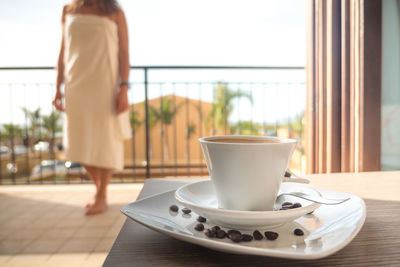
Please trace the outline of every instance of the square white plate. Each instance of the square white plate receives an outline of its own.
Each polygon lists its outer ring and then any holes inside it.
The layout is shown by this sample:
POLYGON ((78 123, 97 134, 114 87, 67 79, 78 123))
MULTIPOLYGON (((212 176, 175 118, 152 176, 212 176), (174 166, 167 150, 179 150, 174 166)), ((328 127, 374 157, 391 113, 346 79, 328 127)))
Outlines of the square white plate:
MULTIPOLYGON (((333 206, 322 205, 311 215, 306 215, 275 228, 255 229, 263 233, 269 229, 280 234, 276 241, 269 241, 264 236, 263 240, 257 241, 234 243, 228 239, 207 238, 202 232, 194 231, 194 226, 199 222, 195 221, 198 215, 193 212, 187 216, 180 211, 176 213, 169 210, 170 205, 175 204, 182 208, 176 201, 174 196, 175 190, 167 192, 148 197, 124 206, 121 210, 125 215, 137 222, 149 228, 181 240, 216 250, 240 254, 247 254, 296 259, 316 259, 328 256, 345 247, 359 232, 366 218, 366 209, 364 201, 359 197, 345 193, 325 190, 319 190, 324 197, 331 198, 341 198, 352 197, 349 201, 333 206), (304 236, 297 236, 292 233, 297 227, 304 231, 304 236)), ((205 228, 210 228, 215 225, 210 217, 206 219, 205 228)), ((252 234, 253 231, 238 229, 243 233, 252 234)))

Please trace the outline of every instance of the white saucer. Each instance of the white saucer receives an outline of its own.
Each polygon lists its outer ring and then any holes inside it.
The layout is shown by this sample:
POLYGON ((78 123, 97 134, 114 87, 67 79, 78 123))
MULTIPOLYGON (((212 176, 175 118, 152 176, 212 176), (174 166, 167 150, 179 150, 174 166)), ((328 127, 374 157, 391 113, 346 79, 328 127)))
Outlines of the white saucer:
MULTIPOLYGON (((319 190, 322 195, 332 198, 346 198, 350 196, 350 200, 338 205, 322 205, 313 214, 302 217, 275 228, 259 228, 260 232, 271 230, 280 234, 276 241, 268 241, 264 236, 263 240, 257 241, 234 243, 228 239, 207 238, 203 232, 195 231, 194 226, 199 222, 195 221, 198 215, 193 212, 185 216, 181 211, 172 213, 169 209, 170 205, 175 204, 179 205, 175 199, 175 190, 168 192, 151 196, 124 206, 121 210, 125 215, 137 222, 149 228, 177 239, 212 249, 231 253, 256 255, 296 259, 316 259, 328 256, 345 247, 359 232, 366 218, 366 208, 363 200, 354 195, 339 192, 324 190, 319 190), (296 236, 292 233, 297 227, 304 231, 304 236, 296 236)), ((251 230, 244 230, 237 228, 243 233, 251 234, 255 228, 251 230)), ((210 228, 216 224, 206 221, 205 227, 210 228)), ((226 231, 230 228, 222 228, 226 231)))
MULTIPOLYGON (((279 199, 279 203, 275 203, 275 211, 247 211, 220 209, 218 207, 218 202, 216 198, 215 191, 211 180, 207 180, 185 185, 176 190, 175 195, 176 200, 185 207, 190 208, 198 214, 203 216, 217 224, 227 227, 246 229, 253 229, 257 227, 276 226, 287 222, 292 221, 317 209, 321 205, 305 200, 290 196, 283 196, 279 199), (303 207, 287 210, 279 210, 282 203, 287 201, 293 203, 297 202, 301 203, 303 207)), ((288 192, 302 192, 311 195, 319 195, 319 192, 304 184, 294 183, 282 183, 279 193, 288 192)))

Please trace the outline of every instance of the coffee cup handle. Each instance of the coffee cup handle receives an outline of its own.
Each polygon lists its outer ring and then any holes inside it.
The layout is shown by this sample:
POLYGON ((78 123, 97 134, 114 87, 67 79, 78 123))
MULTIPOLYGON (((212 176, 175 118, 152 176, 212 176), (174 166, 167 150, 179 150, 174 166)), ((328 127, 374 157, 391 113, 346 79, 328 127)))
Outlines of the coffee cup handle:
POLYGON ((288 169, 287 168, 287 172, 291 174, 291 176, 294 176, 292 177, 284 177, 282 182, 291 182, 300 183, 309 184, 310 182, 310 180, 299 176, 288 169))

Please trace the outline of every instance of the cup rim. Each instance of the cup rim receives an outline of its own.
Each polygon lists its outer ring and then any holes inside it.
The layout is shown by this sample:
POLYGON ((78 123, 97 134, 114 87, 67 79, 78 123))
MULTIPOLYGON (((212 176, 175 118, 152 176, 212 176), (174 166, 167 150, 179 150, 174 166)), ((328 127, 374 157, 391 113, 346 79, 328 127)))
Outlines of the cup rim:
POLYGON ((297 143, 297 140, 288 138, 285 138, 273 136, 264 136, 244 135, 221 135, 217 136, 212 136, 202 137, 197 140, 201 143, 208 144, 228 145, 237 146, 262 146, 279 145, 291 143, 297 143), (229 139, 250 139, 269 140, 273 140, 278 142, 264 143, 239 143, 217 142, 211 140, 218 139, 222 139, 220 138, 229 139))

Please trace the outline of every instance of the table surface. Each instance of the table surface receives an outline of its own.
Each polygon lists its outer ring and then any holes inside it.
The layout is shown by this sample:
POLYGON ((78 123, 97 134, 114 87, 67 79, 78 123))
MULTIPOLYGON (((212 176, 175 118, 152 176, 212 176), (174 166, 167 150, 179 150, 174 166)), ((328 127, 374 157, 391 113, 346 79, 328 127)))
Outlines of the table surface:
MULTIPOLYGON (((127 218, 109 254, 104 262, 104 266, 242 266, 246 265, 253 266, 353 266, 400 266, 400 172, 371 172, 365 173, 320 174, 307 176, 311 181, 311 187, 345 192, 357 195, 365 200, 367 208, 367 216, 364 226, 352 242, 343 249, 328 257, 316 260, 293 260, 247 255, 236 255, 215 251, 196 245, 184 242, 151 230, 127 218)), ((180 179, 173 178, 169 179, 147 179, 138 199, 154 194, 174 189, 186 183, 198 180, 191 178, 180 179)))

